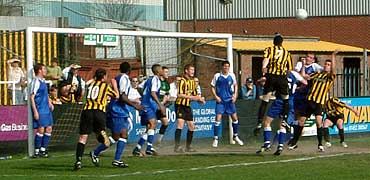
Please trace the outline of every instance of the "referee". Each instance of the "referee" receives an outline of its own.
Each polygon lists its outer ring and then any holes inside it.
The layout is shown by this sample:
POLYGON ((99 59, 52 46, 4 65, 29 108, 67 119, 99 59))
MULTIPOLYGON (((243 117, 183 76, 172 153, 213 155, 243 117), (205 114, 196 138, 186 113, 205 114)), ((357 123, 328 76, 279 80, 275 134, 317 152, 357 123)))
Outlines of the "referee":
POLYGON ((293 67, 290 52, 282 46, 283 40, 283 36, 276 32, 273 42, 274 45, 266 48, 264 52, 264 57, 262 67, 262 72, 266 79, 262 100, 258 113, 258 119, 257 126, 254 131, 255 135, 258 135, 259 131, 262 127, 262 120, 265 114, 268 103, 272 95, 272 92, 276 91, 276 94, 280 95, 283 102, 283 118, 282 125, 289 126, 286 122, 288 116, 289 108, 288 97, 289 99, 288 88, 289 90, 287 78, 288 71, 292 70, 293 67))

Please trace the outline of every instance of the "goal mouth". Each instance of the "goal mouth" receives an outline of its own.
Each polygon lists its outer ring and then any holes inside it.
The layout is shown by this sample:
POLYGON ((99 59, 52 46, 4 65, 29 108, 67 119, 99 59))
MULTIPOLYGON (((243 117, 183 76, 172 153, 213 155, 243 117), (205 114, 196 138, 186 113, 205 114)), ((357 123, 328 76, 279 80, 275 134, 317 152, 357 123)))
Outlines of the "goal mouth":
MULTIPOLYGON (((191 54, 190 56, 197 56, 200 58, 213 58, 212 54, 203 54, 196 51, 197 47, 201 46, 206 42, 222 40, 228 45, 224 49, 225 58, 219 58, 219 60, 229 60, 231 72, 233 68, 232 43, 232 34, 210 33, 191 33, 169 32, 133 31, 126 31, 115 29, 101 29, 89 28, 85 29, 65 28, 29 27, 26 30, 26 57, 27 81, 29 87, 33 76, 33 65, 37 62, 44 62, 45 65, 51 65, 51 59, 56 57, 59 66, 63 69, 71 65, 81 74, 86 82, 93 77, 94 71, 98 68, 102 68, 107 69, 108 77, 112 78, 119 73, 119 64, 123 61, 129 61, 131 65, 132 69, 131 75, 137 77, 140 81, 151 74, 151 66, 156 63, 168 67, 170 76, 174 77, 182 72, 181 64, 186 63, 183 59, 184 53, 191 54), (44 56, 42 52, 48 49, 43 47, 43 41, 45 36, 46 47, 55 45, 53 44, 48 44, 47 38, 49 33, 58 37, 57 46, 64 47, 58 49, 58 55, 50 57, 44 56)), ((28 134, 28 154, 32 156, 34 148, 34 130, 29 127, 28 134)), ((32 124, 33 121, 30 101, 28 99, 28 124, 32 124)), ((78 118, 78 108, 68 110, 73 114, 74 118, 78 118)), ((55 143, 61 143, 65 135, 58 134, 62 137, 51 141, 55 143)), ((67 130, 71 132, 76 130, 67 130)))

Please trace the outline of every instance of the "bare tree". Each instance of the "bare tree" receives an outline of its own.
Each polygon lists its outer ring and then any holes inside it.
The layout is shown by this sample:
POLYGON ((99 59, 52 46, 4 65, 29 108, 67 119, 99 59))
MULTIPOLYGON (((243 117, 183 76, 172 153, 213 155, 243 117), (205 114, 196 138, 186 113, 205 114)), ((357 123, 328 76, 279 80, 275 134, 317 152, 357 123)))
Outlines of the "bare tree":
MULTIPOLYGON (((23 16, 23 14, 26 8, 25 8, 26 6, 29 7, 33 6, 39 3, 39 0, 0 0, 0 16, 23 16)), ((27 8, 27 10, 32 10, 32 8, 27 8)))
POLYGON ((110 19, 120 21, 131 21, 140 20, 140 19, 143 15, 144 11, 140 9, 134 4, 138 2, 138 0, 97 0, 93 1, 89 0, 88 2, 92 3, 88 11, 93 15, 102 18, 106 19, 110 19))

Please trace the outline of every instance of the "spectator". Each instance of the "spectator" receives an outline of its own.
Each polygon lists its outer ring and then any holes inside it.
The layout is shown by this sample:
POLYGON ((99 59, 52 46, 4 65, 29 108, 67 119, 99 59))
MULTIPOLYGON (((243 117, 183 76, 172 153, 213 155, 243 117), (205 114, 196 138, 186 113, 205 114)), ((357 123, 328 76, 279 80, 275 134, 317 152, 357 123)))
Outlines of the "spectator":
POLYGON ((256 87, 253 83, 253 82, 252 78, 247 78, 246 80, 246 84, 242 86, 242 99, 247 100, 255 100, 256 98, 256 87))
POLYGON ((51 66, 48 66, 47 69, 47 75, 46 80, 50 80, 52 81, 52 85, 58 86, 58 79, 59 81, 62 77, 62 71, 60 66, 58 66, 58 62, 57 58, 53 58, 51 62, 51 66))
POLYGON ((135 104, 140 104, 141 102, 141 96, 138 90, 138 87, 139 83, 138 78, 135 77, 131 79, 131 88, 129 90, 128 95, 128 99, 132 102, 137 103, 135 104))
POLYGON ((196 77, 192 78, 194 79, 197 91, 198 96, 201 96, 202 95, 201 91, 200 82, 199 84, 199 79, 196 77))
POLYGON ((22 88, 26 87, 26 80, 24 72, 20 66, 20 60, 15 58, 14 58, 7 60, 8 68, 8 81, 12 81, 16 82, 14 89, 13 89, 13 85, 11 84, 8 85, 8 95, 12 100, 13 98, 13 90, 15 91, 15 100, 13 103, 13 105, 21 105, 25 104, 24 95, 22 89, 22 88))
POLYGON ((177 88, 178 84, 180 81, 182 77, 180 76, 182 75, 177 75, 175 81, 170 84, 169 100, 170 101, 175 101, 177 97, 178 90, 177 88))
POLYGON ((52 85, 49 92, 49 100, 51 103, 55 105, 56 104, 62 104, 62 103, 58 96, 58 90, 56 86, 57 85, 52 85))
POLYGON ((264 85, 266 80, 264 77, 261 78, 256 81, 256 93, 257 99, 262 99, 264 89, 264 85))
POLYGON ((70 90, 73 95, 73 98, 71 98, 71 102, 73 103, 76 102, 81 103, 85 93, 85 82, 80 76, 78 73, 78 70, 82 67, 79 65, 75 64, 71 64, 70 66, 65 68, 62 72, 63 74, 63 78, 67 83, 71 85, 71 89, 70 90))

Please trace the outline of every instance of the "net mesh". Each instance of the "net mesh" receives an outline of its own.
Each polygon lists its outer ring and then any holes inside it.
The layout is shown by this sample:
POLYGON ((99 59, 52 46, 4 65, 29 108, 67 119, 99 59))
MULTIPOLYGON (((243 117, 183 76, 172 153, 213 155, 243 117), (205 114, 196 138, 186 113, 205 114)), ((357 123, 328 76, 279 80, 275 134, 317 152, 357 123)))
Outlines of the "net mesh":
MULTIPOLYGON (((62 70, 68 67, 72 64, 77 64, 81 66, 78 73, 85 82, 93 78, 94 71, 98 68, 103 68, 107 70, 108 78, 112 78, 119 73, 119 64, 125 61, 130 62, 132 69, 130 77, 137 77, 142 80, 151 75, 151 66, 154 64, 160 64, 169 68, 170 82, 172 82, 177 74, 181 74, 183 65, 188 63, 192 63, 196 62, 200 68, 195 75, 200 76, 201 87, 207 98, 211 97, 211 91, 208 85, 211 80, 214 73, 217 72, 220 60, 216 60, 203 57, 196 57, 190 52, 192 51, 211 56, 215 55, 220 58, 226 58, 226 48, 222 47, 215 50, 208 47, 207 43, 215 40, 206 38, 198 39, 193 39, 169 37, 155 37, 133 36, 81 34, 67 33, 38 33, 33 33, 33 56, 36 62, 51 66, 53 60, 57 60, 58 64, 62 70)), ((83 105, 75 103, 66 103, 68 104, 56 105, 53 113, 54 121, 52 136, 50 143, 50 149, 74 149, 78 139, 79 121, 83 105)), ((7 69, 5 60, 15 56, 21 60, 20 68, 25 69, 27 64, 25 60, 27 56, 25 52, 25 31, 17 33, 18 38, 15 38, 14 32, 10 32, 0 37, 0 45, 3 50, 0 50, 1 60, 1 81, 7 81, 7 69)), ((6 154, 16 148, 18 152, 27 152, 27 129, 23 131, 25 138, 14 141, 5 140, 0 141, 1 148, 0 155, 6 154)), ((6 107, 15 108, 14 104, 10 98, 7 85, 2 84, 0 87, 1 94, 0 103, 0 113, 6 107), (5 92, 8 96, 3 96, 5 92)), ((18 117, 21 111, 17 110, 13 115, 23 120, 14 123, 17 125, 22 124, 28 125, 26 117, 18 117)), ((5 119, 7 118, 0 118, 1 124, 10 125, 13 123, 5 119)), ((90 145, 96 144, 95 138, 89 138, 90 145)), ((56 85, 60 87, 62 80, 57 83, 49 83, 49 85, 56 85)), ((12 133, 8 136, 19 136, 16 134, 12 133)), ((19 106, 27 109, 26 104, 19 106)), ((12 114, 7 114, 2 117, 10 116, 12 114)), ((25 93, 25 100, 29 96, 25 93)), ((27 111, 21 113, 27 115, 27 111)), ((28 90, 24 87, 25 92, 28 90)))

